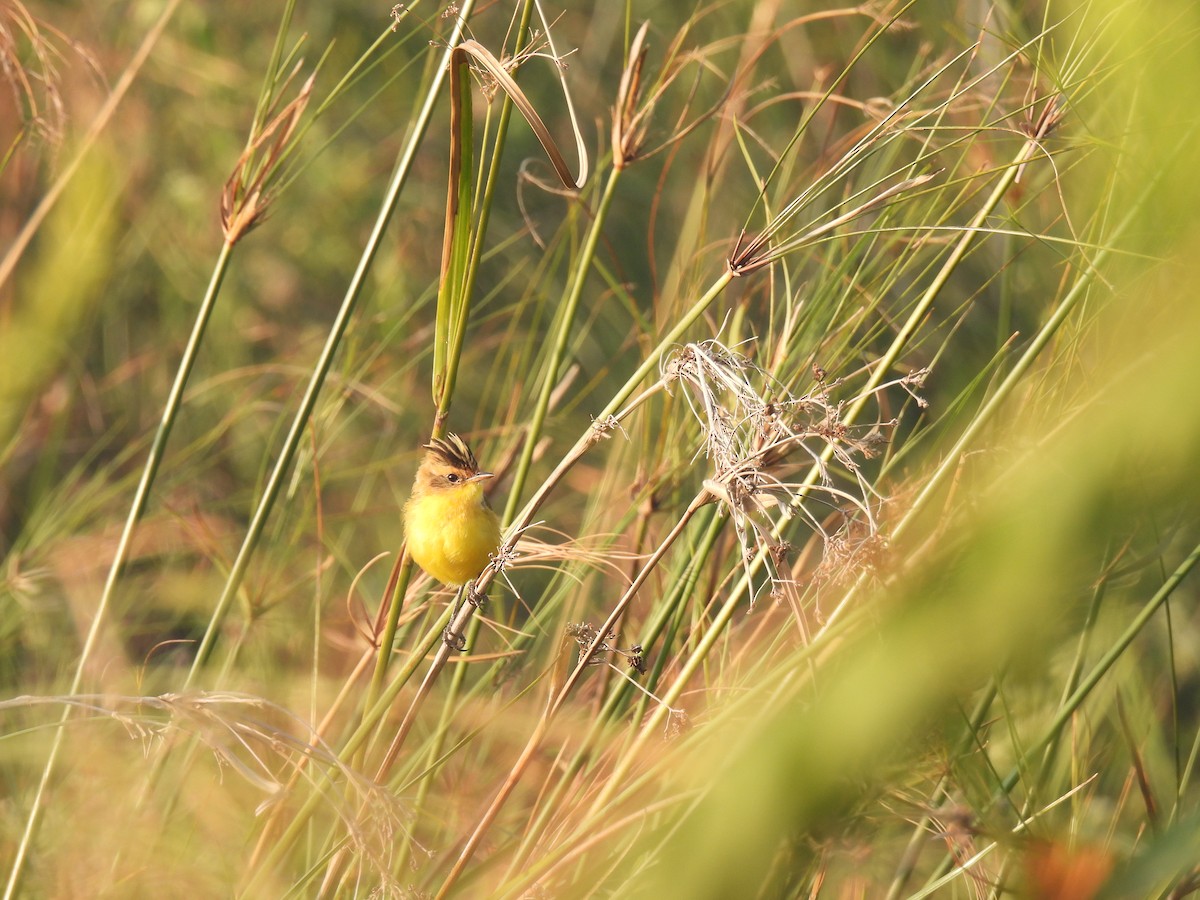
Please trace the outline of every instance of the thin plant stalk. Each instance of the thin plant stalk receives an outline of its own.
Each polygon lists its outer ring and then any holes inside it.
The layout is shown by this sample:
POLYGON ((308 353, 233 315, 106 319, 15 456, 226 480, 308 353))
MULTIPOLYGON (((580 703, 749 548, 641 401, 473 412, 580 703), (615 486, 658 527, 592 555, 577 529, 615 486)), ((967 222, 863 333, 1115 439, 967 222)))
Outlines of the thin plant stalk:
MULTIPOLYGON (((1039 741, 1028 752, 1029 756, 1041 752, 1050 746, 1103 678, 1120 659, 1142 630, 1167 602, 1182 582, 1200 562, 1200 544, 1197 544, 1145 604, 1109 649, 1081 680, 1077 688, 1061 705, 1039 741)), ((1021 779, 1021 765, 1016 765, 1002 781, 994 800, 1009 793, 1021 779)))
MULTIPOLYGON (((669 710, 682 694, 692 676, 704 662, 729 623, 742 601, 743 589, 735 588, 730 590, 728 597, 679 671, 668 690, 661 694, 662 703, 652 711, 645 724, 615 764, 612 772, 591 806, 589 814, 597 814, 609 801, 639 756, 640 750, 651 735, 657 732, 669 710)), ((743 580, 749 576, 743 573, 743 580)))
MULTIPOLYGON (((916 521, 927 505, 940 491, 951 474, 956 470, 963 455, 982 431, 1000 411, 1051 340, 1083 298, 1112 251, 1105 248, 1097 252, 1052 313, 997 388, 973 417, 951 449, 946 454, 892 530, 893 539, 903 535, 916 521)), ((1140 202, 1134 204, 1112 233, 1112 240, 1116 241, 1133 222, 1141 206, 1140 202)), ((857 583, 831 613, 826 624, 833 624, 859 588, 857 583)))
MULTIPOLYGON (((922 846, 928 842, 928 829, 932 820, 932 815, 925 815, 914 829, 909 841, 901 855, 901 863, 884 900, 898 900, 905 883, 915 867, 922 846)), ((967 728, 958 746, 958 755, 967 753, 975 741, 996 696, 996 684, 994 679, 977 703, 967 722, 967 728)), ((952 782, 949 772, 941 774, 929 795, 937 799, 952 782)))
MULTIPOLYGON (((147 506, 151 487, 157 475, 171 431, 176 421, 186 387, 231 258, 233 242, 224 241, 169 393, 127 517, 95 612, 81 651, 68 693, 74 695, 79 692, 89 663, 102 629, 116 584, 123 570, 135 530, 147 506)), ((15 895, 29 846, 38 826, 45 791, 56 765, 71 707, 65 706, 61 715, 13 864, 5 893, 5 900, 15 895)))
MULTIPOLYGON (((948 281, 980 234, 986 234, 984 224, 1007 193, 1024 166, 1043 149, 1039 141, 1035 136, 1024 143, 1014 158, 1004 170, 990 194, 964 231, 937 274, 921 296, 907 319, 883 355, 874 366, 866 384, 856 399, 849 404, 842 417, 843 424, 849 425, 856 422, 864 407, 873 397, 875 391, 889 374, 924 318, 948 281)), ((804 487, 811 487, 819 478, 823 465, 832 458, 834 448, 832 444, 825 447, 818 462, 813 465, 803 483, 804 487)), ((799 495, 802 499, 806 493, 802 490, 799 495)))
POLYGON ((209 622, 184 685, 185 689, 191 686, 211 653, 224 620, 240 586, 295 455, 310 417, 356 305, 370 268, 409 174, 433 112, 453 49, 460 39, 476 0, 464 0, 434 78, 400 159, 377 218, 294 418, 281 450, 209 622))
MULTIPOLYGON (((479 207, 479 217, 466 277, 466 296, 472 296, 482 257, 483 238, 486 233, 500 172, 503 147, 511 119, 513 101, 509 93, 504 93, 496 130, 493 152, 479 207)), ((364 712, 372 707, 381 690, 390 662, 391 652, 402 607, 401 601, 410 578, 413 564, 410 558, 401 563, 395 589, 390 592, 388 613, 379 643, 379 652, 371 680, 365 695, 364 712)), ((525 34, 532 15, 532 0, 525 0, 517 35, 525 34)), ((445 409, 440 408, 435 416, 433 435, 438 437, 440 423, 444 421, 452 391, 448 391, 445 398, 445 409)), ((522 49, 518 44, 516 54, 522 49)), ((457 349, 461 353, 461 342, 457 349)))
MULTIPOLYGON (((528 525, 551 491, 587 449, 612 428, 617 414, 646 378, 660 366, 663 357, 697 321, 734 278, 734 274, 726 269, 693 304, 667 333, 595 418, 595 425, 585 433, 567 453, 551 475, 521 510, 514 520, 515 526, 522 528, 528 525)), ((486 573, 484 577, 489 579, 495 573, 486 573)))
POLYGON ((551 352, 542 375, 542 382, 513 480, 502 521, 509 522, 514 514, 530 468, 535 448, 540 439, 551 400, 567 350, 577 310, 607 216, 623 169, 615 166, 609 174, 587 236, 576 263, 574 275, 560 313, 559 325, 551 352))
MULTIPOLYGON (((1098 252, 1047 321, 1038 332, 1031 343, 996 390, 970 422, 943 461, 926 482, 904 517, 899 521, 893 533, 898 537, 912 525, 918 514, 943 485, 967 448, 994 417, 1070 314, 1083 298, 1110 254, 1108 248, 1098 252)), ((1118 237, 1132 221, 1134 211, 1114 230, 1114 238, 1118 237)))
POLYGON ((375 664, 364 696, 363 707, 363 715, 374 706, 383 685, 394 648, 396 633, 403 608, 403 599, 406 595, 414 564, 406 550, 402 550, 402 555, 397 561, 389 578, 385 592, 384 601, 387 605, 386 618, 381 632, 377 631, 378 636, 377 640, 375 664))

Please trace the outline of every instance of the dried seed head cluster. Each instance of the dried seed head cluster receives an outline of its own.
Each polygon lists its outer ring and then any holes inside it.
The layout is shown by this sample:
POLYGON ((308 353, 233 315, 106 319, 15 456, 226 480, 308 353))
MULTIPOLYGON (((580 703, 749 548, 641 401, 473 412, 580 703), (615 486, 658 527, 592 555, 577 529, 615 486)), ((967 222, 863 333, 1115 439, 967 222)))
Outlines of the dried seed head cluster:
POLYGON ((611 630, 598 642, 599 630, 589 623, 569 624, 566 629, 567 635, 573 638, 580 648, 580 661, 582 662, 589 647, 596 643, 591 654, 586 657, 586 665, 603 665, 606 661, 602 654, 613 653, 624 658, 632 669, 641 674, 645 673, 644 654, 643 647, 635 644, 625 651, 615 646, 616 636, 611 630))
POLYGON ((824 554, 860 560, 869 555, 856 552, 864 541, 877 547, 879 542, 875 508, 881 498, 861 470, 860 460, 873 456, 894 421, 855 426, 842 421, 845 401, 835 402, 830 395, 841 383, 826 381, 824 370, 814 369, 815 383, 810 391, 797 397, 743 354, 714 340, 684 345, 664 362, 663 379, 667 386, 677 381, 686 388, 684 395, 703 432, 703 451, 713 467, 705 486, 731 515, 749 574, 753 560, 762 556, 773 592, 792 582, 787 557, 791 547, 784 538, 789 520, 797 516, 822 538, 824 554))
POLYGON ((693 106, 697 98, 700 79, 707 69, 706 50, 684 52, 682 41, 687 32, 680 32, 667 48, 660 70, 652 78, 646 75, 647 36, 650 23, 646 22, 641 26, 630 46, 627 63, 620 81, 610 129, 614 168, 620 169, 658 154, 683 139, 704 122, 716 115, 729 96, 731 86, 727 86, 714 104, 699 114, 694 113, 693 106), (664 140, 652 149, 646 149, 650 123, 659 104, 673 84, 690 71, 693 79, 682 108, 664 140))

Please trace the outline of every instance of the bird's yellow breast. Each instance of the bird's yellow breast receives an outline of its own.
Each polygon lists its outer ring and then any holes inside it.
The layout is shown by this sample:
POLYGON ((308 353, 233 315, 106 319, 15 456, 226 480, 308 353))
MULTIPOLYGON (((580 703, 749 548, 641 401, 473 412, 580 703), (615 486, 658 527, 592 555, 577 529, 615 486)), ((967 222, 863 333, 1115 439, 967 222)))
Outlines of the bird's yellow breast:
POLYGON ((415 562, 432 577, 450 585, 462 585, 476 577, 489 561, 489 556, 498 549, 501 535, 497 515, 486 505, 481 487, 474 483, 427 493, 411 498, 404 508, 404 521, 408 550, 415 562))

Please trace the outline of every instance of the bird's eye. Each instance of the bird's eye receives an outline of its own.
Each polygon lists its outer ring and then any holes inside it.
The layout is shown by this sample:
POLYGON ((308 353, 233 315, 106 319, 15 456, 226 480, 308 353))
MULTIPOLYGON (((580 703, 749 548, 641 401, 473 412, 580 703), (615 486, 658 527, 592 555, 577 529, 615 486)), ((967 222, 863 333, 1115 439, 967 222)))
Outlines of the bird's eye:
POLYGON ((460 476, 456 473, 448 473, 446 476, 447 480, 452 484, 456 484, 460 482, 460 476))

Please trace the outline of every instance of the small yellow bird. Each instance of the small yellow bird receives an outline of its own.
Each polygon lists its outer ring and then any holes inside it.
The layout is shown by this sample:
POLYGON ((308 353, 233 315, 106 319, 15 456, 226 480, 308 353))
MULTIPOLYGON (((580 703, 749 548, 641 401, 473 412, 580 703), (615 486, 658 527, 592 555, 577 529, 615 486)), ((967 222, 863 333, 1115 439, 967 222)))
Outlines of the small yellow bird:
POLYGON ((444 438, 435 438, 423 447, 426 452, 416 474, 411 496, 404 508, 404 527, 409 552, 414 561, 433 578, 450 585, 463 585, 477 577, 500 546, 501 535, 499 519, 487 502, 480 483, 494 475, 481 471, 472 450, 457 435, 450 433, 444 438))

